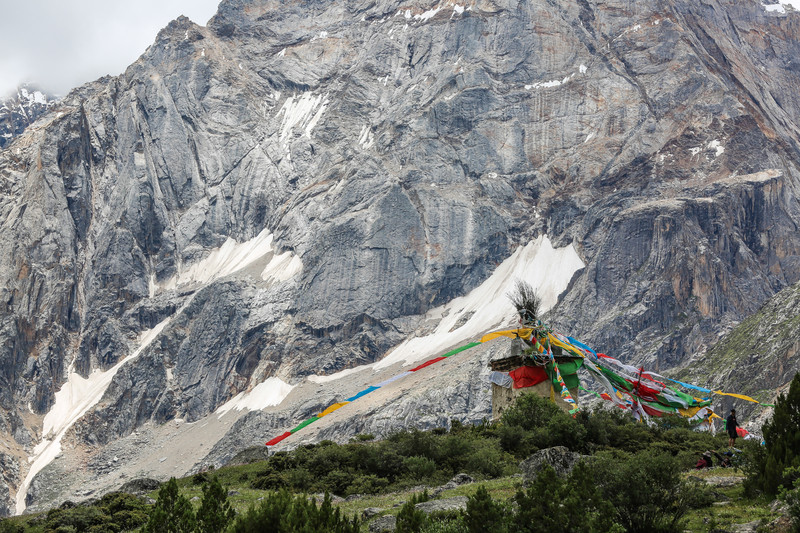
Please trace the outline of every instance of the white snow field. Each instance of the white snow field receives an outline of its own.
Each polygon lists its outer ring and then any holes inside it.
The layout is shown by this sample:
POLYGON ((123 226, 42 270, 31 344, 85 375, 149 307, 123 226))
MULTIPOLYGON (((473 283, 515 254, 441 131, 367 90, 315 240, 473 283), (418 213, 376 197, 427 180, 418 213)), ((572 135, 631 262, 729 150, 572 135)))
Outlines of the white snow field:
POLYGON ((558 296, 566 289, 573 275, 585 266, 572 245, 556 250, 547 236, 543 235, 516 251, 498 267, 486 281, 466 295, 428 312, 425 318, 433 320, 441 320, 433 334, 406 340, 396 347, 379 362, 348 369, 326 376, 310 375, 308 380, 319 385, 349 376, 353 373, 369 369, 379 371, 399 362, 405 365, 443 353, 456 346, 478 338, 492 329, 512 324, 516 317, 516 312, 506 295, 512 291, 517 280, 527 281, 535 288, 542 299, 542 311, 547 311, 557 303, 558 296), (453 329, 460 317, 473 313, 460 328, 453 329))
POLYGON ((221 417, 228 412, 234 409, 238 411, 245 409, 252 410, 261 410, 267 407, 272 406, 279 405, 283 400, 292 390, 294 386, 287 383, 276 377, 271 377, 258 385, 248 392, 242 392, 237 395, 217 409, 216 413, 221 417))
MULTIPOLYGON (((158 290, 169 290, 186 284, 208 284, 216 280, 246 268, 270 254, 274 254, 276 250, 273 245, 273 234, 266 228, 255 237, 242 243, 230 238, 219 248, 214 249, 202 260, 196 263, 164 283, 157 285, 151 279, 150 294, 154 295, 158 290)), ((278 255, 274 255, 261 273, 261 280, 284 281, 298 274, 302 269, 302 263, 299 257, 288 251, 278 255)))
POLYGON ((542 313, 556 305, 558 297, 567 287, 574 274, 585 266, 572 245, 556 250, 547 236, 543 235, 525 246, 517 249, 508 259, 503 262, 485 282, 465 296, 455 299, 449 303, 428 312, 426 318, 433 320, 441 320, 432 334, 407 340, 400 344, 373 367, 378 370, 402 361, 407 365, 419 360, 439 354, 470 340, 476 340, 489 330, 511 324, 516 320, 516 311, 506 295, 512 292, 517 281, 526 281, 534 287, 542 300, 542 313), (466 316, 470 316, 462 326, 455 328, 457 321, 466 316))

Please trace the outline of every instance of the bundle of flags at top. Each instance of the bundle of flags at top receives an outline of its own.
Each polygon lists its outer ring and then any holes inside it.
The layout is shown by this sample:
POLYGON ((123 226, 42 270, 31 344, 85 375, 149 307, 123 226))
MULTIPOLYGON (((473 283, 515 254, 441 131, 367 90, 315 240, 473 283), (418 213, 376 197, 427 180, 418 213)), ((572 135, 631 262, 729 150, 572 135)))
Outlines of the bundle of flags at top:
POLYGON ((577 392, 582 389, 577 369, 582 368, 589 372, 604 390, 600 393, 589 391, 621 408, 631 410, 637 419, 645 419, 649 416, 679 415, 709 426, 711 418, 717 417, 710 408, 712 401, 708 396, 700 397, 683 392, 669 382, 700 391, 711 391, 672 380, 640 368, 633 367, 603 353, 598 353, 582 342, 553 330, 539 319, 540 301, 531 286, 518 281, 515 293, 509 295, 520 317, 520 328, 494 332, 480 338, 483 343, 499 337, 510 337, 512 341, 509 357, 491 361, 493 389, 493 418, 498 418, 522 389, 532 390, 542 396, 549 397, 572 415, 578 414, 577 392))

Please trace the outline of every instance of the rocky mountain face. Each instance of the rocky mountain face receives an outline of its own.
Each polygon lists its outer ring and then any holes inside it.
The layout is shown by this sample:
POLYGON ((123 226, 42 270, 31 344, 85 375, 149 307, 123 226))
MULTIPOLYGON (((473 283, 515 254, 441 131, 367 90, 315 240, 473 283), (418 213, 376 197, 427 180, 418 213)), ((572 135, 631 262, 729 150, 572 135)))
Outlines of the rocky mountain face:
MULTIPOLYGON (((777 390, 785 394, 789 383, 799 369, 795 361, 800 349, 800 283, 796 283, 780 292, 768 300, 758 312, 748 317, 723 337, 699 359, 688 363, 680 372, 681 377, 705 386, 748 395, 764 403, 774 402, 777 390)), ((731 397, 721 399, 721 410, 726 413, 732 406, 740 413, 759 421, 771 415, 771 409, 731 397)))
POLYGON ((44 92, 29 84, 23 84, 18 88, 16 93, 0 100, 0 149, 6 146, 40 116, 47 112, 57 102, 57 98, 44 92))
MULTIPOLYGON (((190 424, 206 419, 232 398, 274 378, 309 394, 270 416, 277 430, 299 417, 320 392, 302 378, 380 361, 391 348, 458 318, 449 331, 467 341, 478 318, 454 302, 433 320, 429 312, 473 291, 525 246, 544 235, 559 250, 572 250, 582 263, 547 320, 603 351, 665 371, 688 361, 783 288, 800 280, 800 92, 800 13, 767 9, 755 0, 466 1, 462 2, 371 0, 318 1, 224 0, 206 28, 181 17, 169 25, 126 73, 77 88, 0 153, 0 464, 0 515, 63 497, 34 490, 36 472, 78 472, 65 466, 77 457, 99 457, 123 440, 142 449, 142 435, 175 420, 190 424)), ((481 419, 489 403, 475 399, 477 385, 452 385, 452 394, 429 397, 461 405, 447 414, 462 420, 481 419)), ((362 422, 378 415, 366 410, 359 421, 342 422, 336 431, 380 430, 362 422)), ((413 424, 425 402, 414 400, 402 419, 413 424)), ((202 455, 170 472, 187 471, 202 455)))

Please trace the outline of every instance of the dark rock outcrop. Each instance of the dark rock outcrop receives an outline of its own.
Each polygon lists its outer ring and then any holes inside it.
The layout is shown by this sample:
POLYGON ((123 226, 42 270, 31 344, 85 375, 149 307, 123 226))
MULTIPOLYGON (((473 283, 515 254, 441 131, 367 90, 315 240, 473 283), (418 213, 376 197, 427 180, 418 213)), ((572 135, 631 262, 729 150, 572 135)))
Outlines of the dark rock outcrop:
POLYGON ((137 495, 143 495, 158 489, 162 482, 148 478, 138 478, 129 481, 122 485, 118 490, 121 492, 137 495))
POLYGON ((369 525, 369 529, 370 533, 379 533, 390 532, 395 531, 396 527, 396 522, 397 520, 395 515, 385 515, 375 519, 371 521, 369 525))
POLYGON ((455 496, 457 497, 431 500, 415 504, 416 509, 428 514, 439 512, 454 511, 465 511, 467 506, 468 496, 455 496))
POLYGON ((569 449, 563 446, 556 446, 538 451, 528 458, 519 464, 523 477, 523 484, 526 486, 532 482, 538 475, 541 471, 547 467, 551 467, 559 477, 564 477, 569 475, 577 463, 584 457, 578 453, 569 451, 569 449))

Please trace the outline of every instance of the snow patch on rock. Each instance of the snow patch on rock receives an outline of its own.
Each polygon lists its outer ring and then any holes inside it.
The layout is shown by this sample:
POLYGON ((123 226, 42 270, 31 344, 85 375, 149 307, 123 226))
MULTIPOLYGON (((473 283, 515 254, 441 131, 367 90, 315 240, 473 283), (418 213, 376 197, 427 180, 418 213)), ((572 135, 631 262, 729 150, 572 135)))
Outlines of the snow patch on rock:
POLYGON ((547 236, 543 236, 523 247, 519 248, 497 268, 489 279, 466 295, 428 312, 425 318, 440 321, 436 329, 432 334, 407 340, 396 347, 385 357, 374 365, 376 371, 399 362, 408 364, 446 351, 470 340, 474 340, 490 330, 513 323, 517 313, 509 299, 502 296, 511 292, 517 280, 527 281, 535 288, 542 299, 542 312, 549 310, 557 303, 558 297, 567 287, 574 274, 585 266, 572 245, 558 249, 554 249, 547 236), (469 317, 461 326, 456 325, 462 317, 469 317))
POLYGON ((16 495, 16 514, 20 514, 26 509, 25 496, 33 478, 61 452, 61 440, 68 430, 90 409, 99 402, 114 377, 122 366, 136 359, 145 348, 157 337, 173 317, 169 317, 151 329, 141 333, 136 350, 111 368, 105 371, 95 370, 85 379, 70 368, 67 381, 55 395, 54 405, 44 417, 42 434, 44 438, 34 449, 34 455, 29 458, 29 462, 33 463, 16 495))
MULTIPOLYGON (((167 290, 189 284, 207 284, 248 267, 270 254, 274 254, 276 250, 273 245, 273 234, 266 228, 254 238, 242 243, 230 238, 219 248, 214 249, 204 259, 188 268, 161 285, 156 285, 154 278, 150 280, 150 294, 154 295, 159 290, 167 290)), ((281 254, 273 256, 261 273, 262 280, 275 282, 287 280, 299 273, 302 269, 302 263, 299 257, 288 251, 281 254)))
POLYGON ((323 115, 329 103, 328 94, 322 95, 315 95, 311 92, 306 92, 299 96, 294 96, 288 97, 278 112, 277 117, 283 115, 280 133, 280 137, 281 141, 285 140, 292 132, 295 127, 300 128, 306 136, 310 138, 311 132, 323 115))
POLYGON ((216 410, 216 414, 220 417, 232 410, 240 411, 244 409, 253 410, 260 410, 270 406, 275 406, 280 404, 292 390, 294 386, 287 383, 276 377, 271 377, 258 385, 248 392, 241 392, 216 410))

